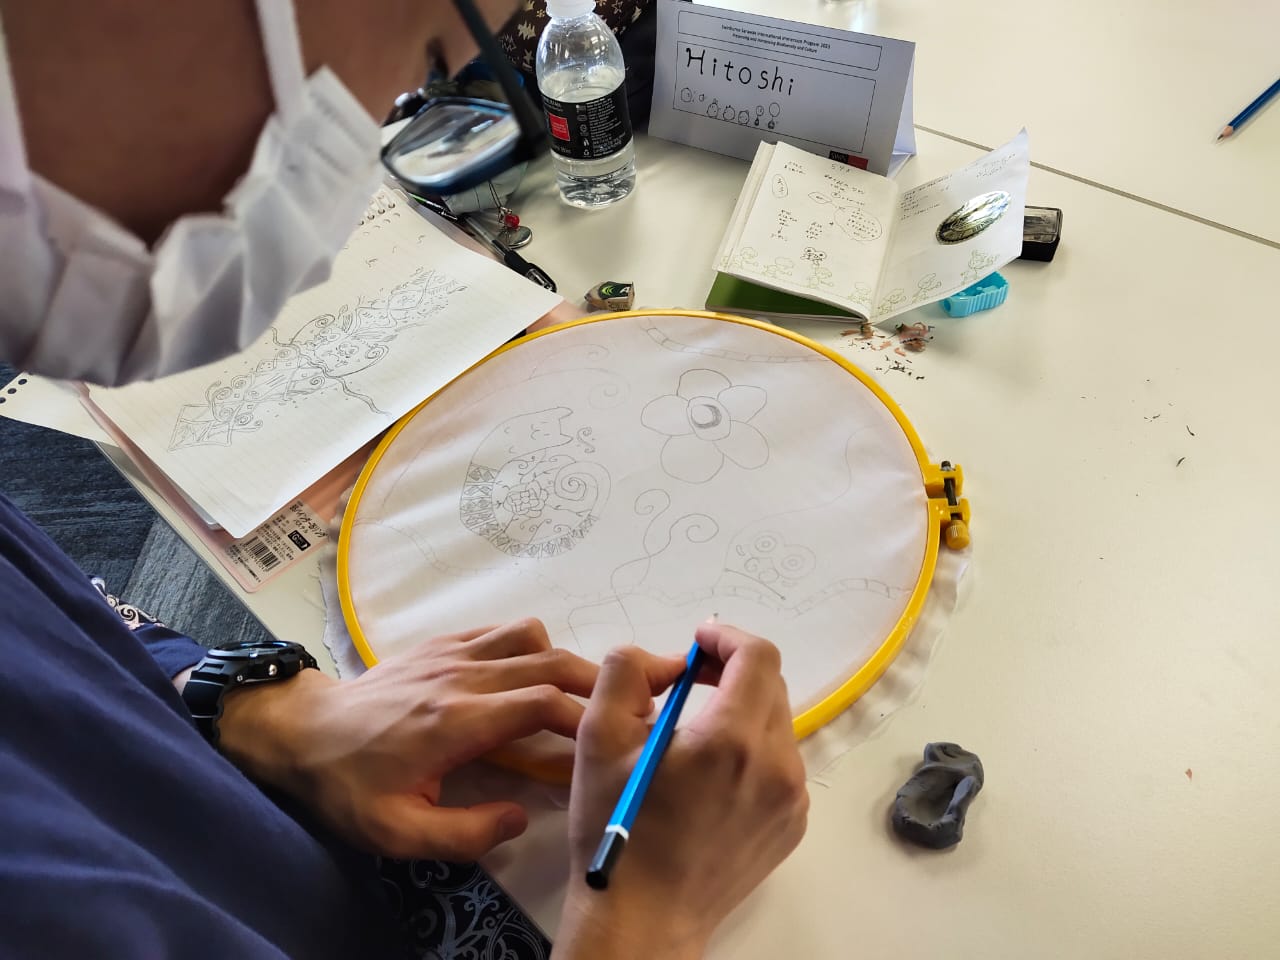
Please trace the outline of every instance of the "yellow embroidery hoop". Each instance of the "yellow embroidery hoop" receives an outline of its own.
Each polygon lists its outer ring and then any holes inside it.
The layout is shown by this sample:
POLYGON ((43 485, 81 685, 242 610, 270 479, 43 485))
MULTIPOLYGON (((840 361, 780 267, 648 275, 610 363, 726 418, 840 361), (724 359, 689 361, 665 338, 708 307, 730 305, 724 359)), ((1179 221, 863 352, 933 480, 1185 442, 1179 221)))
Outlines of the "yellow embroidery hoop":
MULTIPOLYGON (((905 642, 920 613, 934 576, 940 543, 958 549, 968 544, 969 504, 959 496, 963 488, 963 473, 958 464, 930 462, 916 431, 899 406, 868 374, 834 351, 792 331, 748 318, 711 312, 672 309, 628 311, 598 314, 547 328, 503 345, 401 418, 383 437, 361 472, 345 510, 340 530, 337 561, 337 580, 344 619, 358 653, 367 666, 378 664, 378 658, 361 624, 351 583, 351 540, 363 498, 381 462, 406 427, 442 393, 490 360, 541 338, 553 336, 570 329, 622 318, 692 317, 744 325, 790 340, 829 359, 855 378, 883 404, 907 439, 920 471, 920 480, 926 494, 927 532, 919 576, 895 625, 869 658, 830 694, 792 719, 796 739, 803 739, 839 715, 859 698, 885 673, 905 642)), ((564 782, 563 771, 539 762, 527 763, 501 753, 490 758, 546 782, 564 782)))

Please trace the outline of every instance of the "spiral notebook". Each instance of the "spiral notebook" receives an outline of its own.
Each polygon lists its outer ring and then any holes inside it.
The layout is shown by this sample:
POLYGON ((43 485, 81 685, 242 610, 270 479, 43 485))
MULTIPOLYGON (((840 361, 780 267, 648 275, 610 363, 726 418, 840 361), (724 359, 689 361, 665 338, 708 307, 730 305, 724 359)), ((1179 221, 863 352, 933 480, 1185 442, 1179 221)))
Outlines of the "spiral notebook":
POLYGON ((111 389, 64 383, 22 373, 0 390, 0 414, 115 446, 247 591, 256 590, 324 540, 343 491, 351 485, 378 435, 401 415, 521 330, 535 323, 573 319, 578 313, 561 299, 502 266, 459 231, 386 188, 375 196, 326 283, 292 299, 269 331, 251 348, 225 361, 154 382, 111 389))
POLYGON ((157 381, 110 389, 90 387, 87 399, 206 520, 236 538, 245 536, 433 392, 560 303, 561 299, 486 257, 462 247, 436 229, 404 198, 384 189, 378 192, 326 282, 293 298, 258 343, 230 359, 157 381))

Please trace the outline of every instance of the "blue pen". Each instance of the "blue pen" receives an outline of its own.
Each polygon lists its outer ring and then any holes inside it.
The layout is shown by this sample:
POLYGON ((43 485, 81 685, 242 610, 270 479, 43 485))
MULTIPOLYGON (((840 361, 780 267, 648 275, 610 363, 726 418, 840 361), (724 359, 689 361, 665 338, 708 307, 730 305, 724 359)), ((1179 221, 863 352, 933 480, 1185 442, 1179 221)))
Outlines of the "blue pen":
POLYGON ((612 869, 628 840, 630 830, 650 783, 671 739, 681 712, 705 658, 703 651, 695 641, 687 657, 685 670, 676 681, 608 822, 601 842, 586 873, 586 884, 595 889, 605 889, 612 869))

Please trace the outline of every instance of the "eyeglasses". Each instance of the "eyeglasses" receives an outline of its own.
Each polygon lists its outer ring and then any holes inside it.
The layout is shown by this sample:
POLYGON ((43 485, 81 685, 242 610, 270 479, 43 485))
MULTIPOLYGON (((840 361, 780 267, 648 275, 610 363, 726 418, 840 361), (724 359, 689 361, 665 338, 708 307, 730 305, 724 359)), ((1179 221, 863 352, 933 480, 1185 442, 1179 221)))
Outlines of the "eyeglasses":
POLYGON ((381 155, 383 164, 395 178, 414 191, 436 196, 451 195, 489 180, 518 163, 535 158, 548 150, 548 135, 541 117, 471 0, 454 0, 454 5, 480 51, 481 59, 489 66, 502 89, 508 103, 461 97, 438 97, 427 102, 384 147, 381 155))

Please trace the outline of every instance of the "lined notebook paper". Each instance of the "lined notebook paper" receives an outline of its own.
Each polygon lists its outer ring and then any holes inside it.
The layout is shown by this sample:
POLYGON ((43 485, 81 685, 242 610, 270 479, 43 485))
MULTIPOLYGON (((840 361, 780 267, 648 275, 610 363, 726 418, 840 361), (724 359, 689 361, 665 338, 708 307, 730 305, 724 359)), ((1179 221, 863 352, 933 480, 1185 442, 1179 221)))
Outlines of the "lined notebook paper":
POLYGON ((237 538, 245 535, 396 419, 562 301, 498 263, 455 244, 390 190, 379 191, 325 283, 292 299, 271 329, 252 347, 231 359, 157 381, 112 389, 91 388, 91 401, 165 473, 199 512, 237 538))

